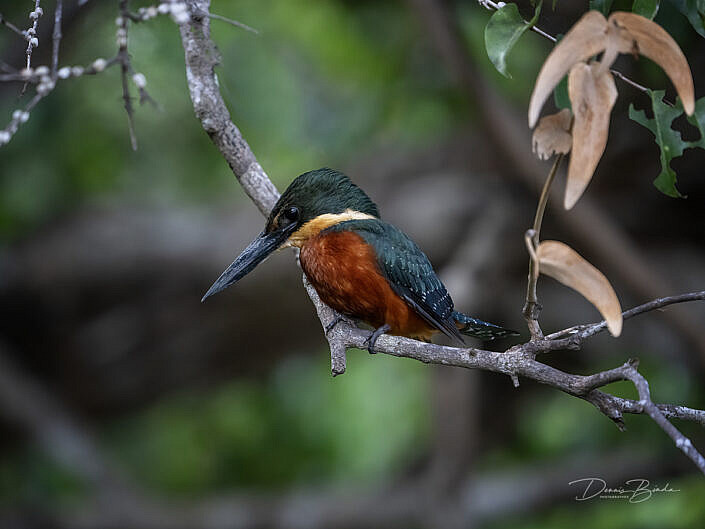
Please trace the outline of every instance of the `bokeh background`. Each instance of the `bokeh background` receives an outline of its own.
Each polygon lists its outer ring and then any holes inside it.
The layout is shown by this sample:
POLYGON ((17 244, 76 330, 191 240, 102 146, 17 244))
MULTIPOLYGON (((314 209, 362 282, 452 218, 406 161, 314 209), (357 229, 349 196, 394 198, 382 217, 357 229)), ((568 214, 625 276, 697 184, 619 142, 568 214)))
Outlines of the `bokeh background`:
MULTIPOLYGON (((628 415, 624 434, 587 403, 525 380, 516 390, 507 376, 418 364, 414 361, 350 350, 346 374, 331 378, 325 339, 290 252, 277 254, 235 287, 201 305, 202 294, 264 223, 195 119, 187 90, 178 27, 166 16, 131 27, 129 47, 135 69, 144 73, 157 106, 144 105, 135 112, 139 150, 130 150, 118 69, 60 84, 0 152, 0 526, 13 528, 96 527, 363 527, 594 528, 703 527, 705 480, 649 418, 628 415), (635 477, 680 490, 633 505, 624 500, 575 501, 574 479, 600 476, 616 487, 635 477)), ((213 0, 212 11, 258 28, 258 36, 215 20, 211 31, 223 57, 217 76, 233 119, 280 190, 301 172, 326 165, 344 170, 378 202, 384 218, 402 227, 427 252, 461 310, 521 330, 527 259, 523 242, 548 165, 532 158, 525 114, 533 82, 551 44, 528 32, 509 58, 510 80, 495 71, 484 51, 483 32, 491 13, 473 1, 213 0)), ((652 134, 627 118, 628 104, 648 108, 648 96, 617 80, 619 98, 613 114, 608 147, 585 197, 569 214, 550 202, 542 236, 568 242, 610 277, 624 308, 661 296, 705 288, 705 150, 690 150, 674 162, 685 199, 667 198, 650 185, 660 166, 652 134)), ((580 352, 551 353, 546 363, 585 375, 638 356, 655 400, 705 408, 705 306, 690 303, 627 321, 622 338, 596 337, 580 352)), ((92 0, 83 8, 66 1, 61 65, 85 64, 115 55, 116 2, 92 0)), ((584 299, 547 278, 539 282, 543 329, 552 330, 600 318, 584 299)), ((657 20, 679 41, 692 67, 698 97, 705 95, 705 42, 670 2, 663 2, 657 20)), ((565 33, 587 7, 587 2, 558 2, 554 11, 546 5, 539 25, 553 35, 565 33)), ((621 57, 616 67, 644 85, 674 93, 665 75, 648 60, 621 57)), ((24 45, 15 35, 0 27, 0 60, 21 68, 24 45)), ((0 83, 0 113, 4 123, 23 102, 18 83, 0 83)), ((53 3, 47 2, 34 64, 48 63, 53 3)), ((22 27, 34 1, 2 3, 2 14, 22 27)), ((702 426, 678 423, 698 447, 705 448, 702 426)), ((628 383, 608 386, 616 395, 636 396, 628 383)), ((698 137, 684 120, 677 122, 687 137, 698 137)))

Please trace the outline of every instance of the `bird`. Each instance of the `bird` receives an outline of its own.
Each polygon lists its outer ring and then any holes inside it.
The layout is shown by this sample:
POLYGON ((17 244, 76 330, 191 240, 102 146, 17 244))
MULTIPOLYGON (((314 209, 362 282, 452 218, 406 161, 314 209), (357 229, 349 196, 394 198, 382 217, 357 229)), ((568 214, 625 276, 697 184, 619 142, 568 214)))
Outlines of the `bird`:
POLYGON ((424 253, 408 236, 395 226, 382 220, 377 206, 366 193, 342 172, 327 167, 304 173, 295 178, 278 200, 268 216, 264 230, 253 240, 211 286, 203 297, 202 301, 236 283, 276 250, 288 247, 298 248, 300 266, 322 301, 340 315, 326 327, 326 334, 344 318, 363 322, 374 329, 366 343, 371 354, 379 336, 386 333, 429 342, 435 334, 442 333, 462 346, 465 335, 486 341, 519 334, 500 326, 474 318, 455 310, 452 299, 424 253))

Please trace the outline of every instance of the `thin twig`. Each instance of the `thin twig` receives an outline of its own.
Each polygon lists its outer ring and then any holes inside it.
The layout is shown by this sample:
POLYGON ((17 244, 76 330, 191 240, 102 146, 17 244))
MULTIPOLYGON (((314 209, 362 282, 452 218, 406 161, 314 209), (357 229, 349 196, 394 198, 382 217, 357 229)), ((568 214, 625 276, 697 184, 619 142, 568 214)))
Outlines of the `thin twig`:
MULTIPOLYGON (((502 7, 497 3, 490 0, 478 0, 479 4, 489 10, 497 11, 502 7)), ((535 25, 532 25, 530 29, 540 35, 554 42, 557 42, 557 39, 539 28, 535 25)), ((528 24, 528 21, 524 20, 524 22, 528 24)))
MULTIPOLYGON (((689 293, 659 298, 632 308, 623 312, 623 319, 626 320, 640 314, 651 311, 660 309, 670 305, 692 301, 705 300, 705 291, 698 291, 689 293)), ((551 334, 545 337, 546 340, 557 340, 566 336, 573 336, 576 340, 582 341, 599 333, 608 328, 605 320, 591 324, 576 325, 551 334)))
POLYGON ((107 61, 101 58, 96 59, 87 67, 77 66, 60 68, 56 76, 49 77, 50 70, 45 66, 41 66, 32 70, 5 74, 0 74, 0 81, 18 81, 37 85, 37 91, 35 95, 23 108, 14 110, 10 121, 6 127, 0 131, 0 147, 10 141, 21 125, 29 119, 30 112, 38 103, 55 89, 57 82, 72 77, 76 78, 85 75, 95 75, 120 62, 119 56, 115 56, 107 61))
POLYGON ((224 16, 212 13, 208 13, 209 18, 222 21, 245 30, 251 32, 255 34, 259 34, 258 30, 236 20, 225 17, 224 16))
POLYGON ((134 124, 134 110, 130 93, 128 76, 131 68, 127 44, 128 44, 128 18, 126 14, 129 13, 128 4, 128 0, 120 0, 119 5, 120 13, 120 17, 118 18, 116 38, 118 43, 118 56, 121 67, 121 82, 123 94, 123 103, 127 116, 129 137, 132 149, 136 151, 138 147, 134 124))
MULTIPOLYGON (((630 79, 620 72, 614 69, 610 69, 610 72, 617 77, 631 86, 644 93, 650 95, 651 91, 650 89, 630 79)), ((675 107, 675 104, 666 98, 664 97, 662 100, 665 104, 671 107, 675 107)))
POLYGON ((26 41, 29 40, 28 35, 13 24, 8 20, 0 12, 0 24, 5 26, 26 41))
MULTIPOLYGON (((538 322, 538 318, 541 308, 538 302, 536 289, 538 277, 538 263, 534 252, 530 252, 529 269, 527 287, 526 300, 522 312, 526 320, 531 336, 531 340, 537 340, 543 337, 542 331, 538 322)), ((534 249, 539 243, 542 222, 549 196, 551 187, 558 169, 563 158, 563 154, 558 154, 544 184, 538 203, 532 228, 527 236, 528 237, 527 244, 531 244, 534 249)))
POLYGON ((52 57, 51 76, 55 81, 57 77, 59 54, 60 43, 62 36, 62 32, 61 28, 63 4, 62 5, 62 0, 57 0, 55 11, 54 24, 52 39, 52 57))
MULTIPOLYGON (((30 71, 31 65, 31 58, 33 49, 38 46, 38 42, 37 31, 39 19, 44 12, 40 6, 40 0, 35 0, 35 8, 30 14, 30 18, 32 21, 31 27, 26 30, 28 45, 26 51, 26 70, 30 71)), ((20 93, 20 96, 24 94, 28 85, 29 84, 25 83, 20 93)))

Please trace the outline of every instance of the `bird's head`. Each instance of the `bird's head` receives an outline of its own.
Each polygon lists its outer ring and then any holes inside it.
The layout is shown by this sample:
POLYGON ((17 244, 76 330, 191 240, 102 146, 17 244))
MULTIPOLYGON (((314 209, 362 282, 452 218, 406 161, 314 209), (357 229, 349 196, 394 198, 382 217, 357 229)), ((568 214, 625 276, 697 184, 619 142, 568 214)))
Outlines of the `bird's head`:
POLYGON ((203 297, 202 301, 232 285, 251 271, 277 249, 288 246, 300 246, 323 229, 347 220, 367 218, 380 218, 376 204, 356 185, 343 173, 327 168, 323 168, 302 174, 293 181, 281 196, 271 211, 264 229, 259 235, 221 275, 203 297))

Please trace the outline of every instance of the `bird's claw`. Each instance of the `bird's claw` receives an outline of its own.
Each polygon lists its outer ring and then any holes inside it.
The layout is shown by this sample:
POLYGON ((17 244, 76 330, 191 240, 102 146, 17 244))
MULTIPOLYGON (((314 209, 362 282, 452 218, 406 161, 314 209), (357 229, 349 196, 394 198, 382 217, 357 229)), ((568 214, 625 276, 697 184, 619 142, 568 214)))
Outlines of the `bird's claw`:
POLYGON ((352 326, 353 324, 352 320, 340 314, 336 314, 336 316, 332 322, 326 325, 324 331, 327 336, 339 323, 344 322, 352 326))
POLYGON ((374 350, 374 346, 378 338, 383 334, 390 330, 392 328, 388 324, 384 324, 384 325, 380 327, 373 331, 370 335, 365 341, 367 345, 367 349, 370 354, 376 354, 374 350))

